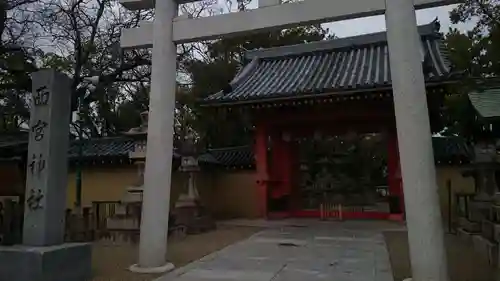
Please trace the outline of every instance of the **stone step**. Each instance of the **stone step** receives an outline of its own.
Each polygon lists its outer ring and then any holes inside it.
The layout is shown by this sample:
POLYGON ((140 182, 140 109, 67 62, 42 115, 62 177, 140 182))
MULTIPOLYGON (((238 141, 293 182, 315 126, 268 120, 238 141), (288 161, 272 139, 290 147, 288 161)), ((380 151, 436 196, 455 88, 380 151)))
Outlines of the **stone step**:
POLYGON ((481 223, 473 221, 471 221, 466 218, 462 218, 464 217, 460 218, 458 223, 460 228, 461 228, 471 233, 480 233, 481 231, 481 223))
POLYGON ((483 220, 481 223, 481 235, 485 238, 491 241, 495 241, 494 238, 494 224, 491 222, 487 220, 483 220))
POLYGON ((466 243, 472 243, 472 236, 476 235, 462 228, 458 228, 457 231, 457 235, 460 239, 466 243))
POLYGON ((490 207, 490 217, 491 221, 495 222, 496 223, 500 223, 500 205, 492 204, 490 207))
POLYGON ((140 223, 138 218, 108 218, 106 221, 106 228, 109 229, 129 230, 133 230, 141 228, 140 227, 140 223))
POLYGON ((468 216, 469 220, 477 222, 481 222, 484 219, 489 219, 491 211, 491 203, 489 202, 473 201, 471 201, 469 207, 469 212, 468 216))
POLYGON ((490 265, 497 267, 499 266, 498 261, 498 256, 499 252, 498 248, 498 244, 490 240, 485 238, 480 235, 473 235, 472 238, 473 245, 475 250, 482 255, 487 258, 488 261, 490 265))
POLYGON ((500 243, 500 224, 493 224, 493 240, 498 243, 500 243))

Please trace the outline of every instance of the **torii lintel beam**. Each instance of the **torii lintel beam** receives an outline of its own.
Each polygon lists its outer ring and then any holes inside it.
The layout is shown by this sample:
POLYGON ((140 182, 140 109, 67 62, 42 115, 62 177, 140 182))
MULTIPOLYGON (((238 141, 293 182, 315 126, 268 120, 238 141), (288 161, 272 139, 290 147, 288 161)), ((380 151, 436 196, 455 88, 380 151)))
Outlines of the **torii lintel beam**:
MULTIPOLYGON (((155 6, 155 0, 119 0, 120 4, 124 6, 126 8, 130 10, 138 10, 153 9, 155 6)), ((202 1, 204 0, 174 0, 179 4, 183 4, 202 1)), ((165 0, 161 0, 159 1, 163 1, 165 0)))
MULTIPOLYGON (((253 32, 294 27, 299 25, 323 23, 384 14, 385 10, 385 0, 308 0, 299 2, 289 3, 273 6, 269 6, 243 12, 238 12, 199 18, 177 17, 173 23, 173 41, 179 44, 219 38, 225 36, 233 36, 253 32)), ((122 30, 121 45, 123 49, 151 48, 153 44, 152 22, 143 22, 140 27, 122 30)), ((422 9, 453 4, 457 3, 457 0, 414 0, 415 9, 422 9)))

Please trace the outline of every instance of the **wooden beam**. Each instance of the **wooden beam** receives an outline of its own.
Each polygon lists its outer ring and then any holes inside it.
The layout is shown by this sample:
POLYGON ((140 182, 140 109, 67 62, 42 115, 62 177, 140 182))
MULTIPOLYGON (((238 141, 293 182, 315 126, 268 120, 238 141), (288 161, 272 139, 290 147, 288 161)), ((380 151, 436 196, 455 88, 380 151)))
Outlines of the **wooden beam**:
POLYGON ((358 102, 348 104, 346 103, 333 106, 328 106, 313 108, 307 108, 295 110, 291 109, 268 109, 256 110, 253 114, 256 122, 261 122, 270 125, 276 125, 289 124, 293 127, 296 123, 294 122, 302 123, 306 122, 313 126, 319 123, 323 123, 332 125, 336 122, 348 125, 350 119, 353 123, 358 122, 364 123, 377 122, 381 120, 385 121, 394 119, 394 111, 391 101, 386 101, 371 101, 372 105, 365 103, 358 102), (344 123, 346 119, 348 122, 344 123))
POLYGON ((301 138, 309 138, 313 137, 316 131, 322 132, 320 134, 331 136, 344 134, 353 131, 360 134, 367 133, 378 133, 383 132, 389 122, 385 122, 381 120, 377 122, 372 122, 368 123, 348 121, 344 120, 343 122, 331 122, 329 123, 323 122, 315 124, 308 123, 306 122, 298 123, 294 126, 284 124, 280 126, 276 124, 275 126, 271 126, 271 128, 275 128, 277 130, 281 130, 289 132, 295 137, 301 138), (348 125, 342 125, 344 124, 350 124, 348 125))
MULTIPOLYGON (((325 117, 309 116, 276 116, 272 117, 275 119, 269 119, 268 124, 273 125, 301 124, 308 124, 312 126, 317 124, 330 125, 336 124, 338 126, 343 126, 343 124, 348 124, 350 121, 352 124, 361 123, 365 123, 367 124, 375 122, 384 121, 388 121, 394 118, 394 113, 390 114, 375 113, 368 115, 359 114, 347 115, 326 115, 325 117)), ((270 118, 274 115, 269 115, 270 118)))
MULTIPOLYGON (((347 1, 341 0, 306 0, 300 2, 288 3, 245 11, 192 19, 186 18, 177 18, 174 22, 173 40, 177 43, 186 43, 223 37, 239 35, 254 32, 288 28, 301 25, 324 23, 384 14, 385 10, 385 0, 351 0, 347 1)), ((122 30, 122 48, 147 48, 152 47, 152 23, 143 23, 140 27, 122 30)), ((458 0, 414 0, 416 10, 453 4, 458 0)))

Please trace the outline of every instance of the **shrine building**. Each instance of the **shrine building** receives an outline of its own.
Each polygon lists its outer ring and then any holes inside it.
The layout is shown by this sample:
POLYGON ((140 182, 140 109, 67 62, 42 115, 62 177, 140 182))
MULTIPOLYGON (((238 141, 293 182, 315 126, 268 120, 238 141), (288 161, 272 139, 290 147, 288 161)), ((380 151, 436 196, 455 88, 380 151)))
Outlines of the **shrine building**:
MULTIPOLYGON (((196 180, 201 199, 217 219, 288 216, 301 217, 321 217, 322 205, 343 204, 343 218, 363 218, 386 219, 393 213, 403 213, 403 196, 399 162, 386 39, 384 32, 340 39, 247 52, 245 66, 225 90, 210 96, 202 102, 205 106, 217 112, 240 112, 250 117, 254 127, 254 144, 235 147, 215 147, 203 152, 198 160, 202 168, 196 180), (306 141, 352 134, 375 134, 384 138, 388 154, 388 174, 385 181, 373 183, 373 191, 388 184, 389 197, 399 199, 391 209, 387 195, 374 203, 348 204, 337 198, 338 183, 324 178, 327 186, 308 178, 308 163, 299 155, 306 141)), ((83 180, 82 205, 87 208, 97 203, 120 201, 142 172, 143 165, 139 165, 129 158, 138 143, 135 139, 125 136, 100 139, 91 139, 84 142, 82 159, 78 159, 78 143, 72 140, 68 154, 70 165, 67 206, 73 209, 75 198, 75 164, 77 160, 83 163, 83 180)), ((439 122, 437 115, 445 95, 452 93, 451 86, 461 77, 448 62, 437 22, 419 27, 422 40, 423 63, 425 67, 431 125, 439 122)), ((473 179, 461 177, 462 164, 469 163, 473 153, 463 140, 457 137, 433 137, 433 142, 442 217, 447 219, 452 203, 445 183, 452 181, 452 193, 474 191, 473 179)), ((6 196, 18 196, 23 194, 28 139, 26 133, 0 136, 0 173, 4 179, 0 187, 0 199, 6 196)), ((175 203, 186 182, 178 171, 181 155, 175 150, 173 156, 171 206, 175 203)), ((336 161, 342 161, 345 155, 332 151, 336 161)), ((356 197, 370 197, 362 193, 356 197)))
MULTIPOLYGON (((341 211, 343 218, 369 218, 386 219, 395 213, 404 214, 404 196, 402 186, 389 61, 389 54, 386 33, 382 32, 353 37, 249 51, 245 53, 244 66, 224 90, 209 96, 202 101, 203 105, 217 111, 237 111, 249 116, 254 129, 254 147, 259 213, 261 217, 321 217, 324 207, 335 201, 335 195, 322 189, 312 205, 305 202, 306 194, 314 192, 314 188, 302 186, 296 175, 300 174, 301 165, 297 153, 300 139, 313 139, 319 135, 324 137, 357 133, 361 134, 372 133, 383 134, 386 138, 388 158, 388 190, 390 197, 399 199, 391 211, 345 208, 341 211)), ((452 93, 451 86, 461 79, 462 73, 456 72, 448 60, 442 36, 439 32, 439 21, 418 27, 421 39, 422 61, 426 85, 428 105, 432 128, 436 126, 445 95, 452 93)))

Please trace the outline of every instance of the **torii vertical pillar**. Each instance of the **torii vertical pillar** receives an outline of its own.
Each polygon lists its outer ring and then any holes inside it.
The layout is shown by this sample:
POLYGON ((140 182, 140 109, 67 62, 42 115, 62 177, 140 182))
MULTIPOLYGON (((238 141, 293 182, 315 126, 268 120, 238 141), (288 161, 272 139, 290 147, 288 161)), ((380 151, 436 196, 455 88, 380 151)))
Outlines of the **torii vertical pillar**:
POLYGON ((151 88, 149 108, 147 146, 145 172, 139 250, 139 263, 130 267, 130 271, 145 273, 163 272, 171 270, 174 266, 166 261, 167 248, 168 226, 171 181, 173 145, 173 125, 175 105, 176 79, 176 45, 173 40, 173 18, 177 16, 178 6, 174 0, 156 1, 153 29, 153 39, 151 88))
POLYGON ((447 266, 443 240, 444 240, 436 179, 430 127, 421 57, 421 43, 417 28, 415 11, 412 0, 386 0, 386 23, 396 120, 403 184, 411 263, 413 281, 448 281, 447 266))

